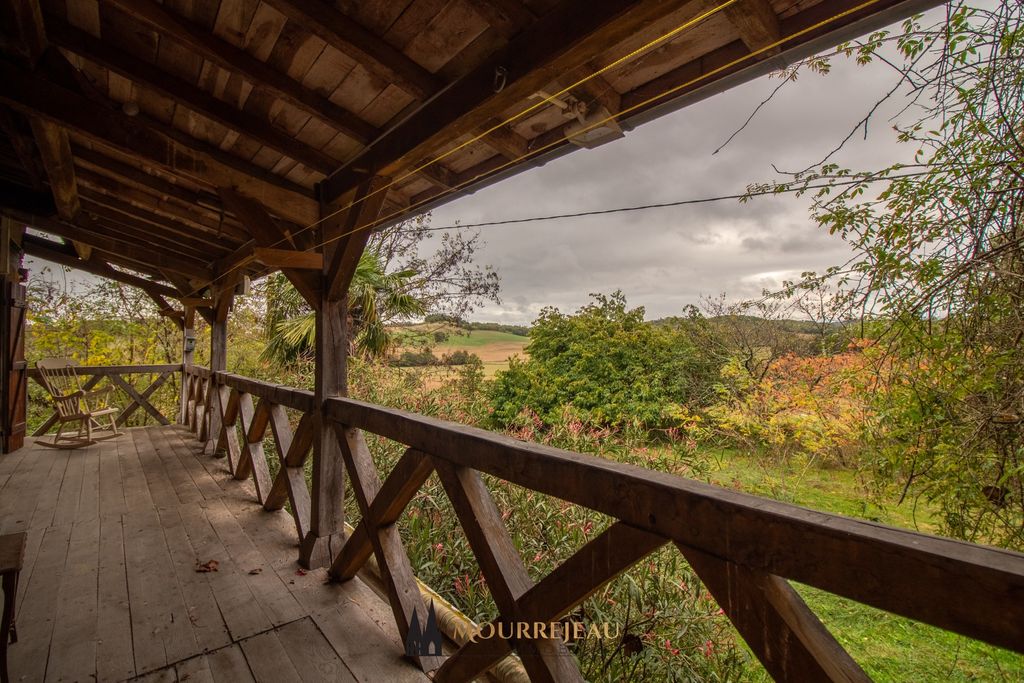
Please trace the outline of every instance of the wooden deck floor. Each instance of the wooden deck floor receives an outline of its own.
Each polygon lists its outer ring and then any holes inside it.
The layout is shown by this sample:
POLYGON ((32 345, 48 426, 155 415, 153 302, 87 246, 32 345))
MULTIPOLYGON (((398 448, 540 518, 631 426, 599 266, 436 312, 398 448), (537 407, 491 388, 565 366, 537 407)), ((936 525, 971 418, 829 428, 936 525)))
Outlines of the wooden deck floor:
POLYGON ((134 429, 117 439, 76 451, 57 451, 34 444, 0 458, 0 533, 28 530, 28 551, 20 582, 17 620, 19 639, 9 650, 12 679, 30 681, 397 681, 428 680, 404 659, 389 607, 359 578, 341 585, 325 584, 325 571, 299 572, 292 521, 286 512, 266 513, 255 502, 250 483, 232 480, 223 461, 203 455, 189 432, 180 426, 134 429), (218 572, 196 573, 196 563, 217 560, 218 572))

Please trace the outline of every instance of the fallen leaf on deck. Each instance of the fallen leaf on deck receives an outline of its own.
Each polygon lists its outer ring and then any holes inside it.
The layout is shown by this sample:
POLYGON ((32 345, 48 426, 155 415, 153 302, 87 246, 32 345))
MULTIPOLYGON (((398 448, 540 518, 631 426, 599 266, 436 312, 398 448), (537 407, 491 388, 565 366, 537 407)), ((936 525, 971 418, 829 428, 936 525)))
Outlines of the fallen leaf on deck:
POLYGON ((258 567, 253 569, 249 570, 248 574, 251 575, 257 575, 261 573, 262 572, 262 568, 258 567))
POLYGON ((204 563, 200 563, 197 559, 195 570, 198 573, 218 572, 219 562, 216 560, 210 560, 204 563))

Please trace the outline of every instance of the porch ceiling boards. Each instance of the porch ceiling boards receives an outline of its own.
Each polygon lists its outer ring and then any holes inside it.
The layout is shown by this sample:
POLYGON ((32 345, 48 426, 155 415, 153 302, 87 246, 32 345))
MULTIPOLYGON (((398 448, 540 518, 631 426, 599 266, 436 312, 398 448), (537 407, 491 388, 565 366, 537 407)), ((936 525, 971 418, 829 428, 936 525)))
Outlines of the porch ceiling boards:
POLYGON ((937 3, 931 0, 613 0, 208 0, 0 0, 0 212, 55 236, 62 245, 28 241, 26 251, 117 278, 127 268, 163 285, 157 296, 196 297, 210 282, 236 274, 258 275, 280 267, 302 268, 278 252, 260 261, 253 249, 317 250, 323 241, 321 201, 341 208, 370 177, 384 178, 384 200, 364 228, 395 221, 576 147, 567 137, 574 122, 544 96, 561 92, 627 129, 667 110, 781 66, 795 58, 937 3), (224 203, 225 190, 261 203, 268 217, 258 229, 224 203), (671 37, 632 58, 622 59, 665 34, 671 37))

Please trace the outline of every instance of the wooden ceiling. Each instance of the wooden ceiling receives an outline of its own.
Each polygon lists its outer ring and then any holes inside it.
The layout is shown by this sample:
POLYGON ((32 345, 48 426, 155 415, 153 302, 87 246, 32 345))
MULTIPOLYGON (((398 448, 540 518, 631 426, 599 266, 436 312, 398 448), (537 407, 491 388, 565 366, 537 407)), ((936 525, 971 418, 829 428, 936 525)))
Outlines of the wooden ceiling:
POLYGON ((372 177, 384 197, 368 227, 401 219, 558 154, 582 148, 574 130, 610 118, 609 134, 809 54, 937 3, 932 0, 165 0, 0 0, 0 212, 60 239, 25 238, 28 253, 146 287, 154 297, 194 298, 227 271, 257 275, 276 268, 317 269, 323 211, 349 203, 357 187, 372 177), (633 54, 666 34, 669 38, 633 54))

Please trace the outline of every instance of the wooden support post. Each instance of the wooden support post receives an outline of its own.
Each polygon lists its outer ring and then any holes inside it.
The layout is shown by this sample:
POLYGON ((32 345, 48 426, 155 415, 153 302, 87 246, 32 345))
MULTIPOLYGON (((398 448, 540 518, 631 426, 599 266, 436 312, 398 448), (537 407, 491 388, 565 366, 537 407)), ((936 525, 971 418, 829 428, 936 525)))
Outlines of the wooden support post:
POLYGON ((180 399, 180 403, 178 419, 179 424, 188 424, 188 408, 189 398, 188 389, 189 385, 187 369, 194 364, 195 330, 194 332, 195 310, 194 306, 186 306, 184 310, 182 346, 182 365, 180 399))
MULTIPOLYGON (((322 295, 316 313, 316 331, 314 393, 316 407, 313 412, 314 437, 313 446, 311 511, 309 530, 300 547, 300 562, 305 568, 328 567, 343 544, 344 516, 344 463, 337 438, 323 412, 323 403, 327 398, 347 395, 347 296, 332 302, 322 295)), ((325 251, 332 250, 333 245, 327 245, 325 251)))
POLYGON ((382 206, 386 191, 382 188, 386 179, 375 177, 360 185, 352 197, 346 197, 334 203, 321 205, 321 237, 323 261, 316 311, 316 360, 314 386, 315 407, 313 417, 314 424, 311 509, 309 531, 300 546, 300 563, 308 568, 329 567, 344 542, 344 463, 337 437, 324 412, 324 403, 327 398, 347 395, 348 311, 347 289, 369 234, 382 206), (342 211, 338 211, 355 198, 359 203, 342 211))
POLYGON ((211 344, 209 368, 212 374, 208 383, 207 416, 209 423, 205 452, 214 454, 221 430, 221 417, 220 394, 216 373, 226 371, 227 347, 227 319, 233 297, 233 282, 214 291, 213 319, 210 326, 211 344))

